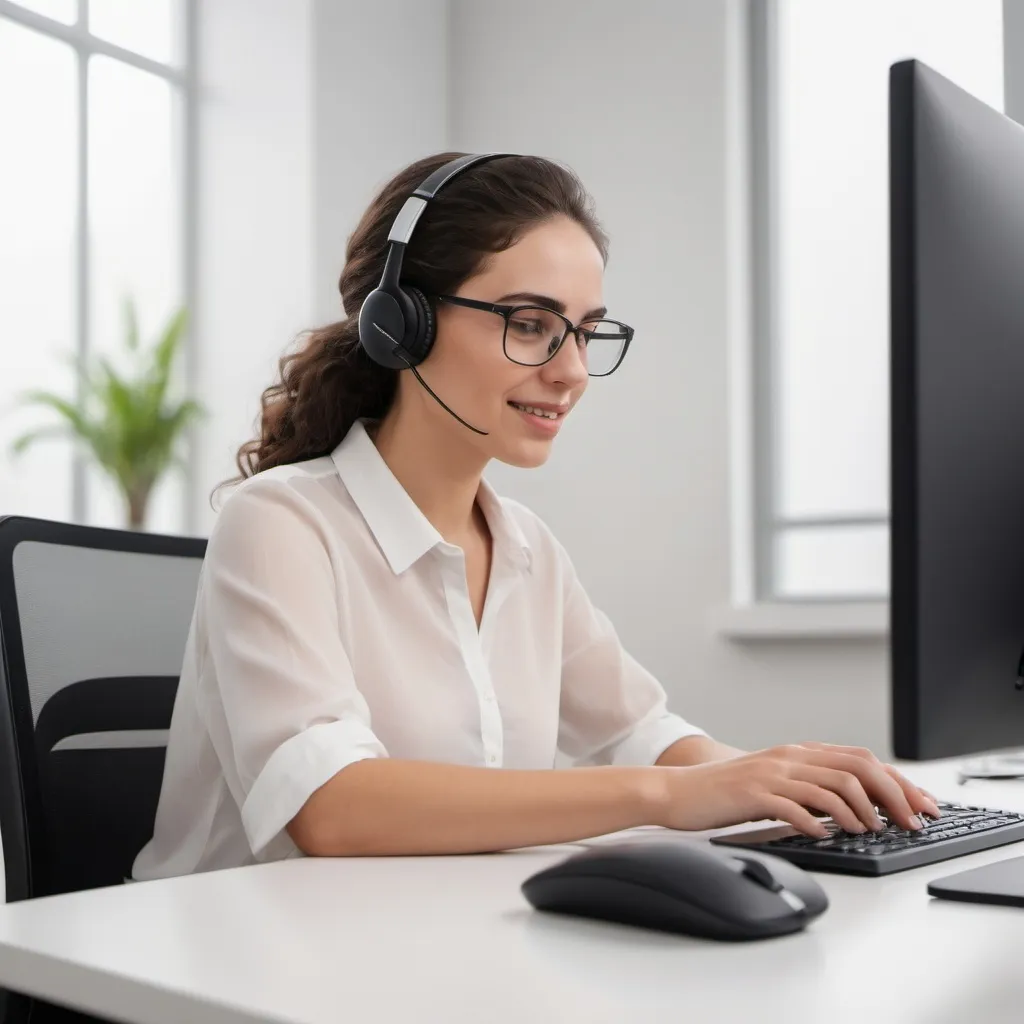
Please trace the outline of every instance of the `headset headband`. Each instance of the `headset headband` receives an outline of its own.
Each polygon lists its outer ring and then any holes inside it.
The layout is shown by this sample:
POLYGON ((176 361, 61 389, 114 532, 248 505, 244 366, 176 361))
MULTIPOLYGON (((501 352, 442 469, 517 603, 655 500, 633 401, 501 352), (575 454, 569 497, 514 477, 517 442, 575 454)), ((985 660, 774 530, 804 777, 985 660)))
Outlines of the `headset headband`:
POLYGON ((389 248, 380 284, 382 288, 397 287, 401 274, 402 257, 416 225, 428 202, 438 194, 450 180, 471 167, 497 158, 514 155, 505 153, 490 153, 486 154, 469 154, 455 159, 443 165, 428 176, 405 202, 394 220, 388 236, 389 248))
POLYGON ((367 296, 359 313, 359 336, 361 345, 371 359, 384 366, 395 369, 414 367, 428 355, 434 339, 434 318, 428 298, 414 286, 400 284, 404 251, 427 204, 456 176, 475 165, 501 157, 516 155, 504 153, 465 154, 444 164, 427 177, 406 200, 395 218, 388 235, 388 245, 382 277, 376 289, 367 296))

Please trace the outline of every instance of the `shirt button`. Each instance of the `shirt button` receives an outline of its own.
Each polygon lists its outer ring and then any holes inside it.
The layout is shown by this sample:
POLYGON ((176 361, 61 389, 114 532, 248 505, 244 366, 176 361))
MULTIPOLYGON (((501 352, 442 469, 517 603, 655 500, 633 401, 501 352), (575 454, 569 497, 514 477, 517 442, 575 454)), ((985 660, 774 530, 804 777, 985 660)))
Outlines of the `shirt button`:
POLYGON ((491 753, 488 757, 488 762, 492 764, 496 763, 497 759, 496 755, 491 753))
POLYGON ((495 696, 489 693, 485 695, 485 702, 494 704, 495 700, 495 696))

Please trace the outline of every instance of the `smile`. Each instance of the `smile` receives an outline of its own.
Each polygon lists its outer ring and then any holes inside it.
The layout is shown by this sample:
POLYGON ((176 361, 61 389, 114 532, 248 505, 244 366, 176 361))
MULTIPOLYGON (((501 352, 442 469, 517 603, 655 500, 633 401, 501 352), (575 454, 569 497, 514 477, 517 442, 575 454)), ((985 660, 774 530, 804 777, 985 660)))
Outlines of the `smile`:
POLYGON ((561 414, 557 411, 545 410, 532 406, 518 403, 511 401, 508 403, 515 408, 528 413, 544 418, 555 420, 559 419, 561 414))

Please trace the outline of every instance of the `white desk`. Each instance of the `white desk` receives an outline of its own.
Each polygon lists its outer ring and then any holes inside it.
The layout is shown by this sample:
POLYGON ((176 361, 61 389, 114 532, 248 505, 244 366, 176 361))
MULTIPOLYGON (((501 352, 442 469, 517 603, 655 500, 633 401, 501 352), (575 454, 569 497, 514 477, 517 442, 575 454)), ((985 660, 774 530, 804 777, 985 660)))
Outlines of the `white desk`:
MULTIPOLYGON (((614 924, 540 914, 529 908, 518 888, 524 877, 574 851, 572 845, 471 857, 327 860, 305 859, 29 901, 0 908, 0 984, 121 1020, 150 1024, 249 1024, 268 1021, 307 1024, 398 1022, 405 1024, 615 1024, 644 1022, 861 1021, 872 1011, 901 1024, 1018 1024, 1024 1019, 1024 910, 931 900, 924 891, 927 880, 994 860, 1024 856, 1022 843, 882 878, 816 875, 830 893, 831 909, 801 934, 752 943, 730 944, 652 932, 614 924)), ((954 784, 950 765, 907 765, 906 773, 944 799, 1024 809, 1024 782, 954 784)))

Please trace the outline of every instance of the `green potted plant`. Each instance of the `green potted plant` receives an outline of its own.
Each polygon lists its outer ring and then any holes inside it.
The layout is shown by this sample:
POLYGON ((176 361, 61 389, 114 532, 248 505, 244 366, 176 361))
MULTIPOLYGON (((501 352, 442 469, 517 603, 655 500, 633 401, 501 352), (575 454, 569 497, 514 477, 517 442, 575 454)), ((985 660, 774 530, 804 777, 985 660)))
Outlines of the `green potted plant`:
POLYGON ((106 357, 95 355, 82 370, 79 397, 73 401, 46 390, 32 390, 21 395, 21 404, 46 406, 58 414, 59 422, 23 433, 11 445, 12 454, 19 455, 43 437, 69 437, 84 448, 88 456, 115 481, 125 503, 127 527, 138 531, 144 527, 149 500, 156 483, 172 465, 185 466, 176 449, 187 425, 206 412, 195 400, 168 401, 171 373, 187 321, 184 307, 173 314, 152 349, 141 349, 135 303, 129 298, 124 301, 125 345, 129 360, 135 364, 134 372, 123 377, 106 357))

